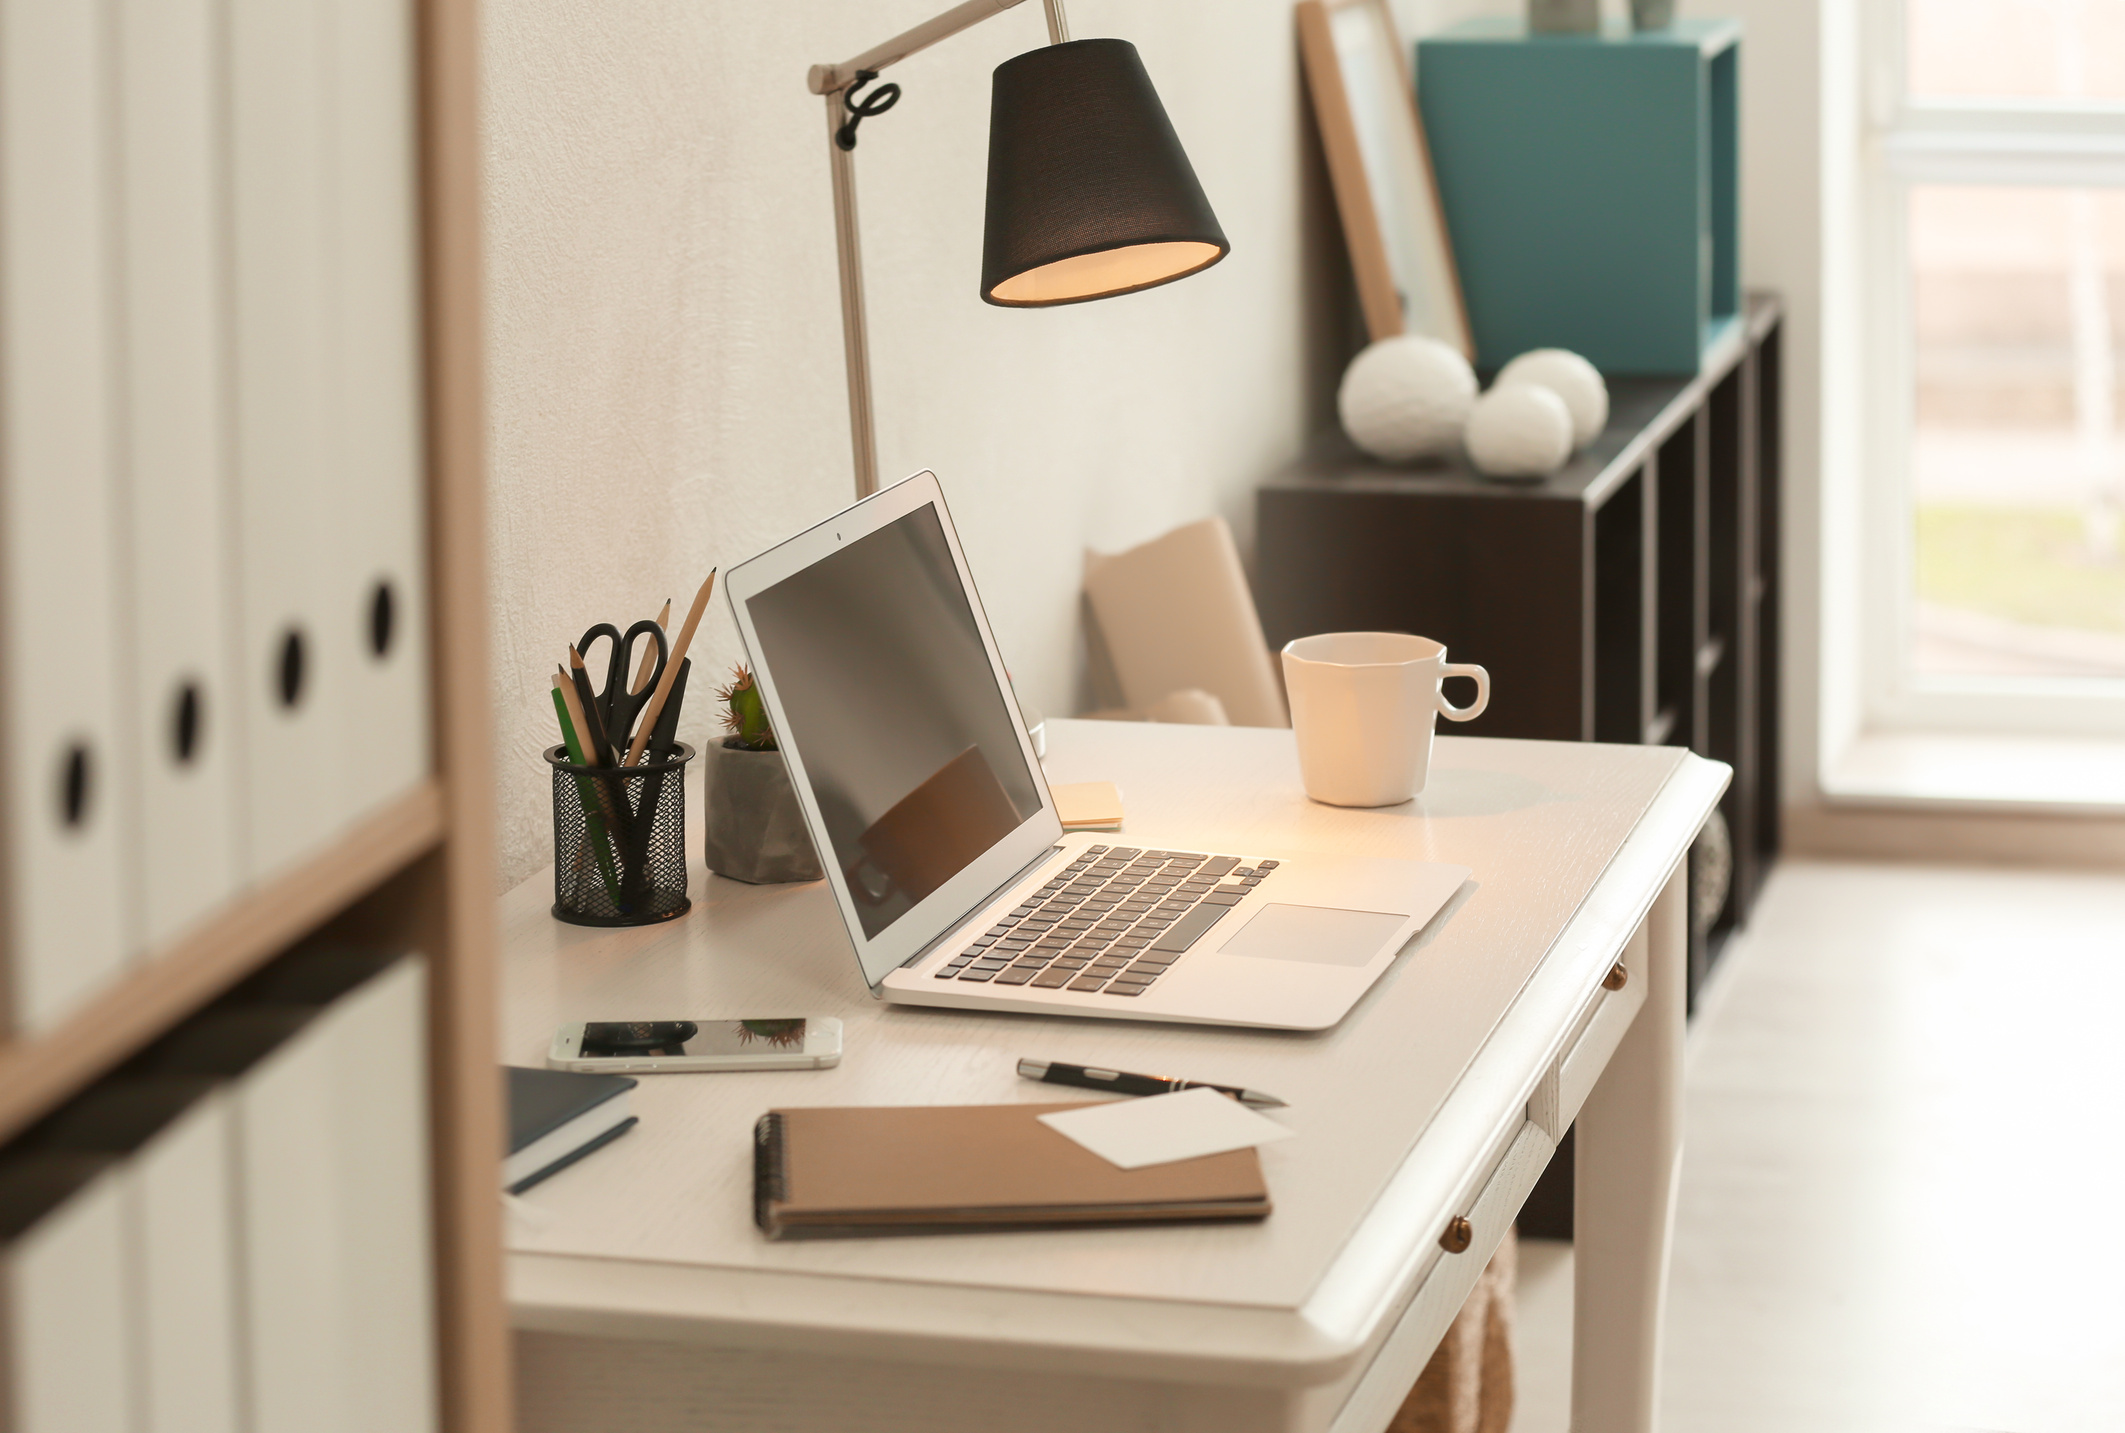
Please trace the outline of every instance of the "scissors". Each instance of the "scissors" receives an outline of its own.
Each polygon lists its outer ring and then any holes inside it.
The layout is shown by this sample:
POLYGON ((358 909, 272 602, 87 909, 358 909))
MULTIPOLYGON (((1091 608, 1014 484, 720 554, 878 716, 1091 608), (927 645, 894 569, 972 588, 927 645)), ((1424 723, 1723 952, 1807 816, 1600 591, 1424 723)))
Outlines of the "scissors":
POLYGON ((667 638, 661 626, 651 619, 643 619, 622 633, 610 622, 595 624, 584 633, 576 651, 587 656, 591 644, 603 637, 611 642, 606 681, 595 697, 601 723, 613 748, 624 754, 636 719, 651 698, 665 671, 668 658, 667 638), (636 664, 634 657, 637 640, 646 637, 654 642, 657 658, 637 687, 629 688, 629 672, 636 664))

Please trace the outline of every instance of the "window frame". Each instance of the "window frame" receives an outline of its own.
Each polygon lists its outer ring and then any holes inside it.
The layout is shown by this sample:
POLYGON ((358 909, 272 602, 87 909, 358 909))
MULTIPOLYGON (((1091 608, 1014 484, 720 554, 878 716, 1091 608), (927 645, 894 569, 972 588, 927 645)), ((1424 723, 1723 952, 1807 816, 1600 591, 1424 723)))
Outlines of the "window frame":
POLYGON ((1862 711, 1867 728, 1945 731, 1983 730, 2051 734, 2115 734, 2125 729, 2125 678, 1919 675, 1910 666, 1910 636, 1915 618, 1913 449, 1916 354, 1908 225, 1911 192, 1920 185, 2125 189, 2125 100, 1919 99, 1908 93, 1903 0, 1872 0, 1862 18, 1865 127, 1860 168, 1863 473, 1858 516, 1863 556, 1860 578, 1862 711))

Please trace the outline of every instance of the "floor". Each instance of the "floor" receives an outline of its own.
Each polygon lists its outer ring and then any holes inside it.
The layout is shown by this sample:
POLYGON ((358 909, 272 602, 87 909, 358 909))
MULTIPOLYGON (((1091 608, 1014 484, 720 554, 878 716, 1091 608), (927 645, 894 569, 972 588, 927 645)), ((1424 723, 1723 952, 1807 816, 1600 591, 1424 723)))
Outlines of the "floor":
MULTIPOLYGON (((1773 875, 1751 931, 1728 951, 1691 1033, 1685 1156, 1670 1287, 1662 1405, 1663 1433, 2117 1433, 2125 1419, 2125 876, 1789 861, 1773 875)), ((1564 1433, 1569 1419, 1570 1248, 1530 1241, 1521 1252, 1518 1433, 1564 1433)))

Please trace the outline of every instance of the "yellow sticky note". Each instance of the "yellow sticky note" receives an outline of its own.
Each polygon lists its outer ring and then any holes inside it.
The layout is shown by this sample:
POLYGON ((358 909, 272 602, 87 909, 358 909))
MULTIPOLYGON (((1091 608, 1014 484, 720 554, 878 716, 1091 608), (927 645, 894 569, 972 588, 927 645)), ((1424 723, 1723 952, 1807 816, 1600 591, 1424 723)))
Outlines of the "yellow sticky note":
POLYGON ((1050 786, 1062 825, 1066 831, 1116 831, 1122 828, 1124 813, 1119 791, 1112 782, 1087 782, 1050 786))

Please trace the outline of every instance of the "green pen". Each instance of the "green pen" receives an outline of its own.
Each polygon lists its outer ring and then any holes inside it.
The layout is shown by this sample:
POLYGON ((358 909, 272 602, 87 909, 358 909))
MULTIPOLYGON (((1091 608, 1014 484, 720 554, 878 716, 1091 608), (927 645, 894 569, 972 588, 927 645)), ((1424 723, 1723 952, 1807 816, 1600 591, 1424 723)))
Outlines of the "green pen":
MULTIPOLYGON (((616 909, 625 910, 619 891, 619 884, 610 853, 609 840, 603 819, 599 813, 597 797, 588 777, 578 774, 575 780, 586 819, 589 838, 594 848, 603 881, 616 909)), ((565 748, 572 762, 579 766, 590 766, 558 686, 551 692, 565 748)))

